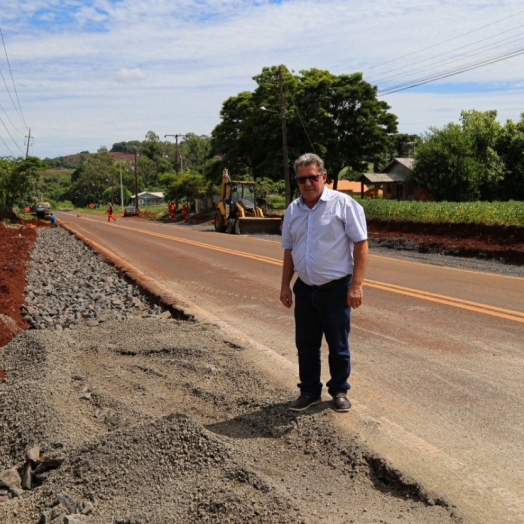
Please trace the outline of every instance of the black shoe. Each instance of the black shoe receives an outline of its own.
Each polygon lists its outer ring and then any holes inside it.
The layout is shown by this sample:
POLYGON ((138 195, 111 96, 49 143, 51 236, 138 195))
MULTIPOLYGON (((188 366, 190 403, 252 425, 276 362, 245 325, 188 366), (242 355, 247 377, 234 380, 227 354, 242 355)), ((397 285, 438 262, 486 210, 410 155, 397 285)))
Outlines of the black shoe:
POLYGON ((302 411, 307 410, 311 406, 321 403, 322 401, 321 397, 313 397, 309 396, 301 395, 298 399, 294 401, 289 405, 289 409, 293 411, 302 411))
POLYGON ((335 408, 335 411, 340 412, 347 412, 349 411, 351 407, 351 403, 347 397, 345 393, 339 393, 334 396, 333 395, 333 400, 335 408))

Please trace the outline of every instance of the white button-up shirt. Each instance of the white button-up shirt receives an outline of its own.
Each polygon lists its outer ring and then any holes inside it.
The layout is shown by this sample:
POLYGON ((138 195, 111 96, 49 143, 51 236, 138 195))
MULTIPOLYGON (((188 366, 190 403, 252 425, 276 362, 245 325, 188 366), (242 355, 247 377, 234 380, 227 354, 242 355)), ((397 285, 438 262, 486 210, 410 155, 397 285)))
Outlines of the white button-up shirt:
POLYGON ((353 258, 354 242, 367 240, 367 229, 364 211, 361 205, 348 195, 324 187, 318 203, 311 209, 304 203, 301 197, 292 202, 286 211, 282 231, 281 248, 292 250, 294 267, 302 281, 309 285, 321 285, 353 273, 354 260, 353 258))

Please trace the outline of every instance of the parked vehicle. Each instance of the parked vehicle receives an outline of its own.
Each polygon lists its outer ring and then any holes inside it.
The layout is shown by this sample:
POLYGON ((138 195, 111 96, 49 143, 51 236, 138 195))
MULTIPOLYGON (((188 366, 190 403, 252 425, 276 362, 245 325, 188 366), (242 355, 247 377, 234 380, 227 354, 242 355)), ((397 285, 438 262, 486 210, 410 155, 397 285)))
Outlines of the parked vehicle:
POLYGON ((139 212, 136 207, 131 205, 132 206, 127 206, 124 210, 124 217, 135 216, 139 217, 139 212))
POLYGON ((35 208, 35 214, 38 219, 48 219, 50 215, 51 211, 51 206, 49 202, 40 202, 35 208))

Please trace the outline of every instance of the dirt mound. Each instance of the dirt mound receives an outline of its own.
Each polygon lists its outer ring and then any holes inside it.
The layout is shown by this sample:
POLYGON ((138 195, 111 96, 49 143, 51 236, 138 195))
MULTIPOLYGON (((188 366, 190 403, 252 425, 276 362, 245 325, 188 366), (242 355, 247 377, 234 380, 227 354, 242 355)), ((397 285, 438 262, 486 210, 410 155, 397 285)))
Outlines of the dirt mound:
POLYGON ((142 319, 134 321, 112 321, 95 327, 83 326, 66 332, 28 331, 0 350, 0 360, 7 364, 9 384, 0 387, 0 474, 13 466, 22 477, 28 449, 38 447, 41 455, 60 461, 59 467, 33 471, 31 490, 18 490, 19 496, 0 504, 0 523, 23 524, 42 522, 60 523, 78 514, 77 522, 104 524, 111 522, 125 524, 179 522, 194 524, 203 522, 238 523, 317 523, 322 516, 328 522, 343 524, 353 518, 358 522, 389 521, 402 513, 404 522, 438 524, 457 522, 444 505, 422 502, 426 497, 413 485, 406 484, 380 460, 370 456, 351 439, 336 432, 333 413, 327 401, 304 415, 288 411, 289 392, 283 391, 258 375, 242 357, 244 348, 222 338, 221 332, 212 326, 173 320, 142 319))
POLYGON ((386 247, 415 250, 425 253, 436 253, 464 257, 490 258, 514 264, 524 264, 524 228, 513 226, 491 226, 480 224, 438 224, 401 221, 387 221, 372 219, 368 219, 368 231, 370 240, 386 247))
POLYGON ((28 227, 22 223, 6 224, 0 223, 0 268, 0 347, 8 343, 20 329, 27 329, 29 325, 23 317, 20 307, 23 301, 25 282, 25 273, 30 257, 30 252, 36 238, 36 232, 34 228, 28 227))

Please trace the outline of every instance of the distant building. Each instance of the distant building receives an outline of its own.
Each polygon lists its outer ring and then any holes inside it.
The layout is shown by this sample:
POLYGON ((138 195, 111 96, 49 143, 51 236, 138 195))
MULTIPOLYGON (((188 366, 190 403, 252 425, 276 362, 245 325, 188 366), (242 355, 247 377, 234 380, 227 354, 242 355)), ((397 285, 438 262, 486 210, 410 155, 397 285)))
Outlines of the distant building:
MULTIPOLYGON (((142 192, 138 194, 138 202, 139 206, 143 206, 160 205, 165 203, 164 198, 164 192, 149 192, 145 191, 147 192, 142 192)), ((136 200, 135 194, 131 198, 131 204, 135 204, 136 200)))
POLYGON ((407 182, 413 170, 414 158, 395 158, 378 173, 367 173, 362 175, 359 179, 362 186, 361 195, 365 192, 366 185, 373 185, 382 189, 382 194, 384 199, 409 200, 427 200, 427 194, 424 190, 417 188, 410 190, 407 182))
MULTIPOLYGON (((337 190, 350 196, 356 195, 360 195, 362 190, 362 185, 360 181, 354 181, 344 180, 338 179, 337 190)), ((367 196, 374 192, 373 189, 369 189, 368 186, 364 185, 364 192, 365 196, 367 196)), ((333 189, 333 182, 325 185, 330 189, 333 189)), ((377 190, 378 194, 382 194, 382 190, 377 190)))

